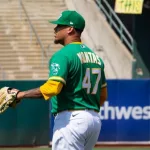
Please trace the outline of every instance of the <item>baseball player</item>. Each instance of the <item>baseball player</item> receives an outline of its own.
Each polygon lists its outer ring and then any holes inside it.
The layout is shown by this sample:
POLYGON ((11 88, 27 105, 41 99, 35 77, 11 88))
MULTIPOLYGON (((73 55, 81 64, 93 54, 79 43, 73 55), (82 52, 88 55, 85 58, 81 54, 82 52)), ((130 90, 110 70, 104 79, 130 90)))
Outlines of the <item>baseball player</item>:
POLYGON ((52 146, 52 150, 92 150, 97 141, 100 131, 101 127, 101 123, 100 118, 98 113, 100 110, 100 106, 102 106, 107 97, 107 89, 105 76, 104 69, 104 64, 101 58, 98 57, 92 50, 82 43, 80 38, 85 26, 85 21, 83 17, 78 13, 74 11, 67 10, 62 12, 58 19, 54 21, 49 21, 49 22, 57 25, 54 29, 55 37, 54 44, 62 44, 64 47, 55 53, 51 58, 49 62, 49 78, 43 85, 36 89, 32 89, 27 91, 17 91, 16 101, 20 100, 24 98, 31 98, 44 97, 45 101, 51 99, 52 107, 51 113, 55 116, 53 133, 52 146))

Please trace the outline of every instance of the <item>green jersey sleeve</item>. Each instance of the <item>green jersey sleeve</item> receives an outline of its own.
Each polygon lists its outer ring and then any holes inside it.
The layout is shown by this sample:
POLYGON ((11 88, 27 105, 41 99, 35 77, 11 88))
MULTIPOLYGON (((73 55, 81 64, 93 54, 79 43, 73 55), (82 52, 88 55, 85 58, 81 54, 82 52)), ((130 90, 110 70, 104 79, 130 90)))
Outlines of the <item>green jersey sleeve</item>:
POLYGON ((66 81, 68 73, 68 66, 69 66, 67 57, 60 54, 56 54, 54 55, 53 55, 49 63, 49 72, 50 70, 49 75, 49 80, 59 81, 63 83, 64 84, 66 84, 66 81))

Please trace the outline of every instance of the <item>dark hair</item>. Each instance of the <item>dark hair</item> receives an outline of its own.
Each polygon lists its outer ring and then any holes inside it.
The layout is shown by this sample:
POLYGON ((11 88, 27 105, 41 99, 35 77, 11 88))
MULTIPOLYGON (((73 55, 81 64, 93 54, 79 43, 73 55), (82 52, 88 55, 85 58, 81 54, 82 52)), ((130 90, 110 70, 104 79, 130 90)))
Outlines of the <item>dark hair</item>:
POLYGON ((77 33, 80 34, 84 31, 80 29, 74 28, 77 33))

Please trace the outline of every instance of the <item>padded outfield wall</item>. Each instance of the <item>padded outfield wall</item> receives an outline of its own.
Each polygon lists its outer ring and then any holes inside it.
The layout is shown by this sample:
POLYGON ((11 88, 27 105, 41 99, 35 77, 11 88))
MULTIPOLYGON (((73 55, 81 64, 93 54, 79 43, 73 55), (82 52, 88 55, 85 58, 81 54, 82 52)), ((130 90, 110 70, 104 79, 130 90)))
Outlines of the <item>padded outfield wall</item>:
MULTIPOLYGON (((102 127, 100 135, 97 144, 120 144, 124 145, 128 144, 143 145, 150 145, 150 80, 108 80, 108 99, 105 103, 104 105, 101 109, 100 114, 102 122, 102 127)), ((53 125, 53 115, 51 118, 51 128, 53 125)), ((50 140, 52 136, 52 131, 51 129, 50 140)))
MULTIPOLYGON (((102 120, 102 128, 101 133, 98 140, 98 143, 103 144, 134 144, 150 144, 150 80, 108 80, 108 100, 101 109, 100 115, 102 120)), ((21 102, 16 109, 9 108, 5 113, 0 115, 0 146, 32 146, 47 145, 51 142, 52 136, 53 123, 54 119, 50 112, 50 105, 49 101, 44 101, 44 99, 26 99, 21 102)), ((43 81, 0 81, 0 87, 7 86, 13 87, 17 88, 21 90, 26 90, 32 88, 36 88, 45 82, 43 81)))

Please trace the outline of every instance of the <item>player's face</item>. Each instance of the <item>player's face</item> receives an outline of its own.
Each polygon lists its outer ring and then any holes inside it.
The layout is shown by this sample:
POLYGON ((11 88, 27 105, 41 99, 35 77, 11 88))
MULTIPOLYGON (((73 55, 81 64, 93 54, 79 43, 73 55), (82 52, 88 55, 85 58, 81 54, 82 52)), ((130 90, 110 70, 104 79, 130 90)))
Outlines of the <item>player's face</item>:
POLYGON ((67 26, 61 25, 57 25, 54 29, 55 36, 54 43, 56 44, 60 44, 64 45, 64 40, 67 35, 67 30, 65 30, 69 27, 67 26))

